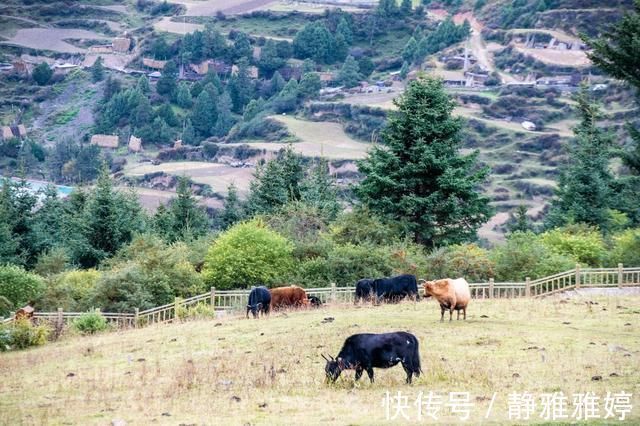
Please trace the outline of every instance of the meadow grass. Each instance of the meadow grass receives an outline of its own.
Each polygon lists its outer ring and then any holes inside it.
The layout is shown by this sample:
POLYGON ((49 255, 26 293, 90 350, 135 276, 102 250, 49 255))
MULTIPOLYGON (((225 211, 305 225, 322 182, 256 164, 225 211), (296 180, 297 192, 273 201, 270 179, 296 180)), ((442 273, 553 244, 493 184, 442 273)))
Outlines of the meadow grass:
MULTIPOLYGON (((569 396, 570 409, 572 393, 591 391, 603 398, 607 392, 633 392, 633 409, 626 422, 630 424, 640 422, 640 374, 638 370, 640 298, 601 297, 589 299, 497 300, 472 300, 466 321, 439 322, 440 311, 435 301, 379 306, 328 306, 315 310, 272 314, 268 319, 252 320, 234 316, 102 334, 90 337, 68 337, 40 348, 0 355, 0 424, 107 424, 116 418, 135 424, 401 424, 404 418, 387 421, 382 402, 386 391, 409 397, 409 418, 417 422, 417 409, 412 405, 419 392, 438 391, 447 398, 449 392, 469 392, 473 404, 469 424, 509 424, 507 399, 510 392, 542 393, 560 391, 569 396), (334 386, 325 383, 323 353, 336 356, 346 336, 362 332, 383 332, 406 329, 419 338, 423 375, 411 385, 404 384, 405 374, 399 366, 386 370, 375 369, 376 382, 371 385, 365 375, 358 384, 347 370, 334 386), (494 392, 498 394, 488 420, 484 418, 494 392)), ((452 424, 459 418, 443 407, 438 422, 452 424)), ((532 417, 538 424, 540 409, 532 417)))

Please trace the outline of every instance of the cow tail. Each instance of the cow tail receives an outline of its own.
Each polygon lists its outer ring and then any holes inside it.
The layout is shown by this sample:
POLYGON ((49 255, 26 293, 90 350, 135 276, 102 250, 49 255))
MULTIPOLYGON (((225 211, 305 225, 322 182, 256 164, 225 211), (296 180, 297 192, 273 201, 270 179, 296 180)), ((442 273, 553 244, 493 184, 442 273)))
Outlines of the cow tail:
POLYGON ((413 372, 418 378, 422 372, 420 361, 419 350, 419 344, 417 338, 414 337, 414 350, 412 356, 412 360, 413 372))

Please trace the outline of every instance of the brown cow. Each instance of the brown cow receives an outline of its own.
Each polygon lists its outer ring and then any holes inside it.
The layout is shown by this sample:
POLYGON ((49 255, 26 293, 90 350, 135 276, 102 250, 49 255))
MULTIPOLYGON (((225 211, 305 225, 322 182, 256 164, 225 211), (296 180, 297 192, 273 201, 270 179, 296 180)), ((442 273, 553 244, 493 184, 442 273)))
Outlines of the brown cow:
POLYGON ((309 305, 309 301, 305 290, 300 287, 293 285, 286 287, 281 287, 270 289, 271 297, 271 309, 276 310, 280 308, 291 307, 305 307, 309 305))
POLYGON ((457 319, 460 320, 460 310, 462 310, 464 315, 464 320, 466 320, 466 309, 470 299, 470 294, 468 282, 464 278, 452 279, 448 278, 434 281, 424 281, 424 287, 425 297, 434 296, 440 304, 441 310, 441 321, 444 321, 444 314, 445 310, 449 310, 450 314, 450 322, 452 319, 453 310, 457 310, 457 319))

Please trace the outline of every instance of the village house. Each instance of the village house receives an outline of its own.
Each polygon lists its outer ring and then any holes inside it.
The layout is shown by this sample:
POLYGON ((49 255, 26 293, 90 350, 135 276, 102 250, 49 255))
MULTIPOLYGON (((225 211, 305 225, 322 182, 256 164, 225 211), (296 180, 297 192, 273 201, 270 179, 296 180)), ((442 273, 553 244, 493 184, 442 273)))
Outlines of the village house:
POLYGON ((118 142, 119 144, 118 136, 114 135, 95 134, 91 138, 90 144, 95 145, 103 148, 107 148, 114 149, 118 148, 118 142))
POLYGON ((15 138, 20 139, 27 137, 27 130, 23 124, 20 124, 16 126, 2 126, 0 129, 0 137, 3 141, 15 138))
POLYGON ((129 51, 131 44, 131 39, 124 37, 116 37, 112 42, 112 49, 114 52, 121 53, 126 53, 129 51))
POLYGON ((143 58, 142 61, 144 66, 145 66, 152 69, 159 70, 163 69, 166 64, 167 61, 157 60, 150 58, 143 58))
MULTIPOLYGON (((248 76, 253 79, 257 79, 258 77, 258 68, 255 66, 248 66, 247 69, 248 76)), ((232 75, 236 75, 238 73, 239 69, 238 65, 233 65, 231 68, 231 73, 232 75)))

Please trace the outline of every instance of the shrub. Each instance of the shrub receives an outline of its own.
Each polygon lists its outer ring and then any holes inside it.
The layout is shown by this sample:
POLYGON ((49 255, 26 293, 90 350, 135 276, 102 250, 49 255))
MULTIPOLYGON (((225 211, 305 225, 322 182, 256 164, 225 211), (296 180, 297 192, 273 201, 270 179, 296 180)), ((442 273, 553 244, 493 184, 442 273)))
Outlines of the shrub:
POLYGON ((0 295, 8 300, 12 305, 12 309, 19 308, 36 299, 41 295, 44 290, 45 286, 43 279, 37 275, 26 271, 21 267, 13 265, 0 266, 0 295))
POLYGON ((51 333, 51 328, 47 325, 43 324, 35 326, 27 319, 15 321, 12 325, 0 328, 0 342, 0 350, 2 350, 3 342, 5 346, 4 350, 11 349, 24 349, 33 346, 40 346, 45 344, 51 333))
POLYGON ((334 241, 339 244, 345 244, 350 243, 354 244, 369 243, 378 245, 387 244, 397 238, 400 232, 398 228, 384 222, 373 214, 367 208, 358 208, 351 212, 344 213, 338 217, 336 221, 331 225, 329 234, 334 241))
POLYGON ((635 267, 640 266, 640 228, 629 229, 612 236, 611 253, 611 263, 614 265, 621 263, 626 266, 631 266, 635 267))
POLYGON ((607 254, 607 250, 601 233, 595 228, 584 225, 571 225, 564 227, 551 230, 541 234, 540 239, 542 243, 555 253, 572 258, 575 262, 594 267, 601 266, 606 262, 607 254))
POLYGON ((94 334, 98 332, 106 330, 108 327, 107 321, 98 309, 96 311, 84 313, 79 317, 73 321, 72 326, 75 330, 85 335, 90 334, 94 334))
POLYGON ((75 270, 61 273, 49 279, 47 287, 37 304, 41 310, 49 311, 53 311, 60 307, 67 311, 87 311, 91 306, 92 300, 96 285, 101 275, 96 269, 89 269, 87 270, 75 270))
POLYGON ((505 243, 493 249, 490 254, 490 258, 495 264, 495 278, 499 281, 523 281, 527 277, 535 279, 575 268, 575 261, 569 257, 552 251, 540 241, 539 237, 531 232, 515 232, 509 235, 505 243))
POLYGON ((488 251, 473 244, 461 244, 434 250, 427 258, 428 272, 429 279, 454 278, 463 277, 470 282, 481 282, 495 276, 493 261, 489 257, 488 251))
POLYGON ((291 242, 265 225, 262 220, 257 219, 235 225, 220 235, 215 241, 209 250, 205 262, 203 274, 207 283, 222 289, 237 287, 247 287, 253 285, 270 285, 282 280, 291 270, 293 246, 291 242))
POLYGON ((182 305, 178 307, 177 313, 177 317, 181 320, 192 319, 200 319, 215 318, 215 308, 211 307, 211 305, 203 302, 201 302, 194 305, 186 307, 182 305))

